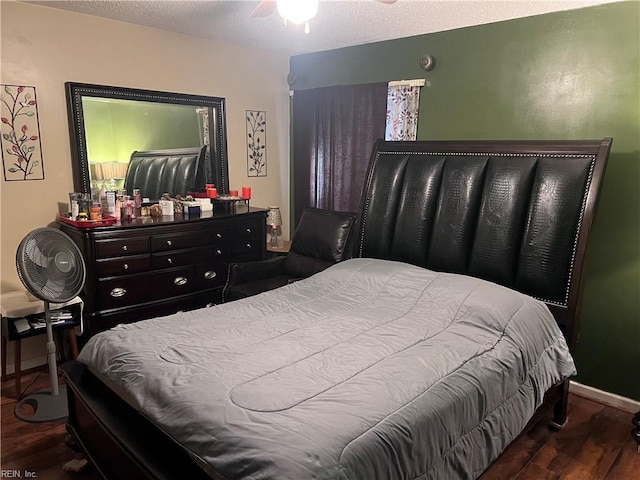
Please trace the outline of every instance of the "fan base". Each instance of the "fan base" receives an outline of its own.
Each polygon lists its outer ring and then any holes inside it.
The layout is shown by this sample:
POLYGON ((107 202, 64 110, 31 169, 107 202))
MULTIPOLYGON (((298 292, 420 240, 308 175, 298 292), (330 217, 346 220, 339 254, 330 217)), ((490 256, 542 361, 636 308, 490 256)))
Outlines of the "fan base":
POLYGON ((36 423, 43 422, 50 422, 68 417, 67 393, 65 385, 60 385, 58 395, 52 395, 51 389, 44 390, 27 396, 18 402, 15 408, 15 413, 16 417, 23 421, 36 423), (34 410, 32 415, 25 414, 24 411, 29 409, 24 407, 25 405, 34 410))

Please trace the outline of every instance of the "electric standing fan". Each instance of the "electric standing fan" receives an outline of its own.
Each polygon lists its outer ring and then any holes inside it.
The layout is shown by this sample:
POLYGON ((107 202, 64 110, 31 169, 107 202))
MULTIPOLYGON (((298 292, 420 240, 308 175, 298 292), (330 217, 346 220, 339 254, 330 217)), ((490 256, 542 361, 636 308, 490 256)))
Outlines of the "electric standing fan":
POLYGON ((18 274, 23 284, 31 294, 43 301, 46 327, 48 360, 51 388, 28 396, 17 403, 15 411, 16 416, 22 420, 33 422, 46 422, 68 417, 66 386, 58 386, 58 380, 56 358, 56 348, 53 336, 49 303, 65 303, 75 298, 83 288, 86 275, 84 260, 79 249, 69 237, 58 229, 43 227, 32 231, 24 238, 17 249, 16 260, 18 274), (34 408, 34 414, 27 416, 20 411, 24 403, 34 408))

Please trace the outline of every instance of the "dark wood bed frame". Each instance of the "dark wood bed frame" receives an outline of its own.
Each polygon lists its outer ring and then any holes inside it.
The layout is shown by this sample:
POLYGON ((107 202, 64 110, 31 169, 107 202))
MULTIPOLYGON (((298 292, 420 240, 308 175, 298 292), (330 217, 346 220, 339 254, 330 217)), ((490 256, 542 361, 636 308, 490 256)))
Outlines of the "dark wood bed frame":
MULTIPOLYGON (((607 138, 601 140, 571 141, 461 141, 378 142, 374 147, 362 199, 354 255, 404 261, 436 270, 470 274, 505 285, 546 301, 573 351, 577 340, 582 294, 582 270, 589 233, 612 140, 607 138), (515 191, 504 197, 504 179, 497 180, 495 166, 513 162, 517 171, 507 174, 515 191), (500 218, 512 214, 516 220, 498 228, 486 219, 494 213, 497 209, 500 218), (504 250, 502 235, 519 245, 510 264, 504 250), (526 202, 523 212, 510 213, 510 205, 515 205, 524 194, 526 202), (498 261, 500 268, 494 271, 491 266, 498 261), (483 190, 496 190, 488 195, 483 190)), ((69 414, 67 428, 99 473, 106 479, 206 479, 222 477, 204 469, 186 450, 156 427, 141 413, 136 411, 79 362, 69 362, 61 366, 68 388, 69 414)), ((566 421, 568 385, 568 379, 550 391, 555 401, 552 425, 560 429, 566 421)))

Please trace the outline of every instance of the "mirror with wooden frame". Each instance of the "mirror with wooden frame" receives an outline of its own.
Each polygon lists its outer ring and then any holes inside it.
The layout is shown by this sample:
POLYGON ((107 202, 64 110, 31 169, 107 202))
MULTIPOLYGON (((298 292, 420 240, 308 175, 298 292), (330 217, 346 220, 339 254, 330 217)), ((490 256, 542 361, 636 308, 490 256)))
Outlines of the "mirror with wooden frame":
POLYGON ((220 193, 228 192, 228 174, 225 105, 225 98, 67 82, 66 89, 75 192, 95 194, 104 185, 109 191, 123 188, 128 163, 133 151, 165 150, 208 146, 202 176, 197 180, 203 185, 193 185, 195 190, 205 189, 205 183, 214 183, 220 193))

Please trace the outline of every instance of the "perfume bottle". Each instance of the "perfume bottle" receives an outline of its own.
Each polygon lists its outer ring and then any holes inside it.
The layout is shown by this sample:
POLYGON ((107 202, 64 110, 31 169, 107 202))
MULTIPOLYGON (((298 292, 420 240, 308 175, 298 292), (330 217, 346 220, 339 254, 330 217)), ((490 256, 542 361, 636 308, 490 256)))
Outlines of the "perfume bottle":
POLYGON ((138 217, 141 216, 142 198, 140 189, 136 188, 133 191, 134 213, 134 217, 138 217))

